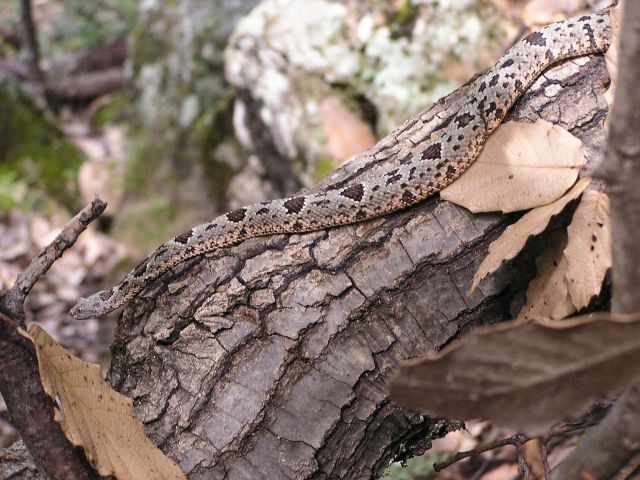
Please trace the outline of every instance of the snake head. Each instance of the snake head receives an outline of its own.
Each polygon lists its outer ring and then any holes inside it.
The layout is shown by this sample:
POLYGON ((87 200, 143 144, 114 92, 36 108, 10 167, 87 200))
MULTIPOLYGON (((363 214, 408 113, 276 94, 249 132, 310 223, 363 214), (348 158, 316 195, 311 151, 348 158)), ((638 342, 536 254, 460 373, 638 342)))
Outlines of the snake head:
POLYGON ((85 320, 95 316, 93 313, 90 302, 87 301, 91 298, 81 298, 71 309, 69 313, 74 318, 80 320, 85 320))
POLYGON ((102 291, 85 298, 81 298, 70 310, 70 315, 74 318, 80 320, 84 320, 103 316, 114 309, 108 302, 108 291, 102 291))

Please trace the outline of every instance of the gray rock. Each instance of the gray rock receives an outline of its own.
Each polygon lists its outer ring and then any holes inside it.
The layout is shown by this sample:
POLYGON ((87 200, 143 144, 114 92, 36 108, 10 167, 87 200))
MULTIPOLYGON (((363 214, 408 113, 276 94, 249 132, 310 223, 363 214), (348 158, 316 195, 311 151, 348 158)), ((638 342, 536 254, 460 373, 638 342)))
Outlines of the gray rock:
MULTIPOLYGON (((322 108, 326 99, 336 96, 381 135, 386 135, 393 127, 447 93, 479 68, 488 64, 505 39, 505 19, 486 3, 473 1, 441 2, 418 0, 397 3, 403 5, 394 7, 385 2, 370 0, 347 2, 328 0, 266 0, 239 22, 230 40, 226 54, 226 76, 230 83, 246 91, 259 106, 254 112, 269 131, 280 154, 293 161, 305 185, 311 185, 337 165, 327 145, 322 108), (461 58, 471 59, 457 76, 457 81, 448 81, 454 68, 460 70, 461 58)), ((250 143, 250 136, 240 136, 244 143, 250 143)), ((236 109, 245 110, 245 105, 236 102, 236 109)), ((236 130, 246 130, 236 124, 236 130)))

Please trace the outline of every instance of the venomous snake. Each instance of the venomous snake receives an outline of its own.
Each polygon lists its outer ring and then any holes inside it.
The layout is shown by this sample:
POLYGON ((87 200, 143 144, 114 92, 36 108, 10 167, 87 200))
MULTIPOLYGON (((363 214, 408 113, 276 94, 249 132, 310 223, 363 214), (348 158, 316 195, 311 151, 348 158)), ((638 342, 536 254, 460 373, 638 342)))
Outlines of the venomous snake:
POLYGON ((190 258, 237 244, 248 238, 275 234, 308 232, 362 221, 382 216, 418 203, 440 191, 457 179, 479 155, 486 140, 500 124, 513 104, 549 66, 564 59, 607 51, 611 40, 611 31, 609 9, 555 23, 527 35, 506 52, 495 65, 469 83, 464 97, 433 115, 429 110, 413 117, 375 145, 352 160, 357 161, 394 157, 396 162, 379 163, 363 177, 343 185, 333 185, 321 191, 250 205, 219 216, 209 223, 201 224, 163 244, 153 252, 112 289, 101 291, 79 301, 71 310, 71 316, 82 319, 101 316, 122 306, 137 296, 147 285, 172 268, 190 258))

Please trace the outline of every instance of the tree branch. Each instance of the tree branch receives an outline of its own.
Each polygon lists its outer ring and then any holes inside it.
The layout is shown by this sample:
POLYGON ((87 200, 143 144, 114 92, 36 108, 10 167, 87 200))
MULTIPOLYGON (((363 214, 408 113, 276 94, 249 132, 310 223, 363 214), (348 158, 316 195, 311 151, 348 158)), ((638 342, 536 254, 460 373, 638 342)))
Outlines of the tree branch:
POLYGON ((93 98, 120 90, 125 86, 126 82, 124 70, 120 67, 111 68, 84 73, 76 74, 55 80, 49 79, 46 85, 46 92, 48 97, 57 102, 73 102, 86 101, 93 98))
POLYGON ((516 435, 495 441, 467 451, 457 453, 450 458, 443 462, 435 463, 433 467, 436 472, 438 472, 464 459, 477 456, 488 451, 494 450, 506 446, 512 446, 519 448, 531 439, 527 436, 523 434, 516 434, 516 435))
POLYGON ((16 428, 33 457, 38 469, 46 476, 53 479, 86 480, 93 477, 93 471, 86 461, 81 451, 75 448, 67 439, 54 418, 53 402, 43 390, 38 370, 37 356, 33 344, 19 333, 19 329, 25 326, 24 302, 28 294, 37 281, 67 249, 71 247, 85 228, 105 210, 107 204, 96 198, 68 223, 59 235, 33 259, 25 271, 20 274, 14 286, 0 300, 0 333, 0 392, 6 403, 12 425, 16 428))
MULTIPOLYGON (((640 69, 640 2, 629 1, 624 3, 624 13, 620 38, 619 66, 614 106, 611 114, 608 147, 608 161, 603 172, 607 179, 611 205, 613 260, 612 272, 614 289, 612 311, 622 313, 640 312, 640 296, 637 291, 640 280, 640 251, 637 240, 640 236, 640 191, 638 184, 640 177, 640 91, 637 87, 640 69)), ((553 473, 553 480, 562 480, 570 478, 581 478, 588 473, 594 478, 605 480, 611 478, 625 466, 630 459, 640 451, 640 384, 635 384, 628 389, 612 408, 601 424, 586 433, 576 449, 553 473)))
POLYGON ((30 67, 32 75, 37 82, 41 85, 44 85, 44 75, 40 65, 40 50, 37 35, 37 28, 33 18, 31 0, 21 0, 21 16, 22 32, 25 44, 27 48, 30 67))
POLYGON ((106 203, 99 199, 95 199, 66 224, 58 236, 32 260, 26 270, 20 273, 13 287, 0 298, 0 310, 15 319, 21 328, 25 327, 24 320, 25 316, 23 307, 25 299, 35 284, 49 269, 57 259, 61 257, 66 250, 75 244, 78 237, 106 208, 106 203))

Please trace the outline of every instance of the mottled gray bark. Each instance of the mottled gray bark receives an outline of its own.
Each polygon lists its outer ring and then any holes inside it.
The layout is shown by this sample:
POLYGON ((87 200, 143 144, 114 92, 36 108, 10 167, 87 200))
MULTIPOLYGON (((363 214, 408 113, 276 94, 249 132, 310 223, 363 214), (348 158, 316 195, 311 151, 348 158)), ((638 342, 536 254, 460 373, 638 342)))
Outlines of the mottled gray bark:
MULTIPOLYGON (((387 399, 386 383, 397 362, 442 346, 470 326, 507 319, 533 272, 532 254, 537 242, 469 297, 467 291, 474 272, 490 244, 514 216, 476 215, 434 197, 415 208, 368 223, 307 234, 254 239, 232 249, 191 262, 159 280, 122 315, 113 352, 111 380, 118 390, 131 396, 151 438, 187 472, 190 479, 371 479, 393 458, 424 450, 436 424, 430 419, 396 406, 387 399), (206 317, 196 313, 206 303, 215 313, 206 317)), ((594 57, 586 62, 569 62, 546 73, 514 108, 510 119, 546 119, 567 128, 585 142, 592 167, 602 158, 606 104, 602 96, 609 79, 602 58, 594 57)), ((367 167, 351 162, 327 181, 340 182, 367 167)), ((394 162, 396 158, 370 160, 394 162)))

